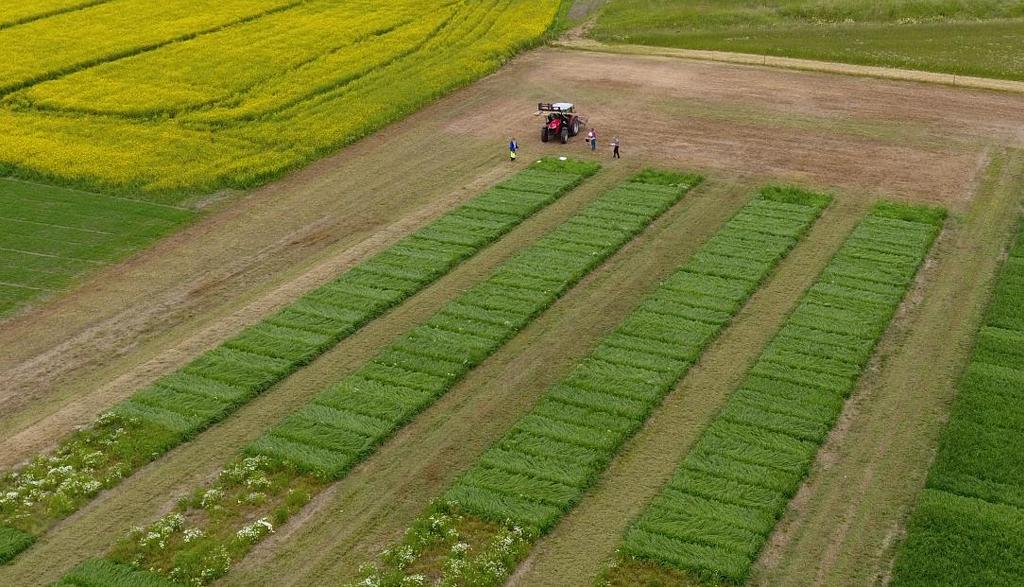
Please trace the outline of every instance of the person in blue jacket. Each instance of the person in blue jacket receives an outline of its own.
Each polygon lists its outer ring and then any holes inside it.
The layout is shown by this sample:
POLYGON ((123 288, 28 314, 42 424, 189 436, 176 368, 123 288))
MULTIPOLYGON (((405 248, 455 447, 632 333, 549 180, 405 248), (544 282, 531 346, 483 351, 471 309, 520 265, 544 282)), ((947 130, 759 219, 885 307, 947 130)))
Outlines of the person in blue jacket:
POLYGON ((517 153, 519 149, 519 145, 513 136, 510 140, 509 145, 510 161, 515 162, 517 158, 517 153))

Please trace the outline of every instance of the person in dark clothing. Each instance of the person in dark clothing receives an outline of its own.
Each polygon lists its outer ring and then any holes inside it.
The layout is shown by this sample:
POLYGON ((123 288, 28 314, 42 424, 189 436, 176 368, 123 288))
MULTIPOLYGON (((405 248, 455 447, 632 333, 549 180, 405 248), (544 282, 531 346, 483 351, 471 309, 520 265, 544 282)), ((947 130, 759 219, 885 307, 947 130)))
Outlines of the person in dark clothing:
POLYGON ((517 154, 519 149, 518 143, 514 137, 512 137, 509 144, 510 162, 515 162, 517 158, 517 154))
POLYGON ((613 158, 621 158, 620 153, 620 144, 619 140, 616 136, 612 141, 613 153, 613 158))

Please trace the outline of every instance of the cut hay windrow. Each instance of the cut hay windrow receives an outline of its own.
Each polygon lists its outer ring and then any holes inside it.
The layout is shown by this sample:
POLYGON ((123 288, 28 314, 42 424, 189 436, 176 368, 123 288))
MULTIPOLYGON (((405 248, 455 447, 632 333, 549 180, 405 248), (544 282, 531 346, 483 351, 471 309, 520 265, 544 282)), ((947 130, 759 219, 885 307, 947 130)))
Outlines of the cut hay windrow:
POLYGON ((632 561, 663 564, 667 574, 679 571, 693 579, 711 584, 743 584, 752 565, 808 471, 883 333, 912 283, 945 219, 943 211, 880 203, 863 219, 806 293, 721 410, 686 455, 670 482, 625 533, 618 564, 609 571, 610 584, 628 584, 632 561))
POLYGON ((984 319, 976 336, 973 354, 960 383, 948 426, 944 432, 934 464, 910 520, 907 538, 898 557, 892 585, 900 586, 951 585, 1024 585, 1024 236, 1018 235, 1017 242, 1004 264, 984 319))
POLYGON ((383 554, 380 566, 368 565, 362 584, 393 586, 410 584, 418 573, 446 585, 500 585, 528 553, 533 542, 575 506, 629 437, 634 435, 677 382, 732 319, 758 287, 813 224, 830 201, 829 197, 787 188, 767 188, 723 226, 694 256, 640 303, 625 320, 564 378, 549 388, 534 407, 499 440, 407 531, 401 544, 383 554), (460 533, 467 525, 476 529, 470 538, 460 533))
POLYGON ((544 160, 487 191, 327 283, 128 398, 91 425, 65 438, 53 453, 36 457, 29 464, 0 476, 0 563, 13 557, 35 537, 148 462, 206 429, 397 304, 430 284, 597 171, 597 163, 544 160), (510 183, 528 181, 535 186, 530 192, 509 188, 510 183), (22 538, 6 539, 15 533, 22 538))
MULTIPOLYGON (((228 572, 231 562, 243 558, 251 547, 304 506, 310 498, 368 456, 413 417, 453 388, 468 372, 484 361, 582 279, 679 201, 702 178, 690 175, 675 175, 673 185, 655 185, 629 181, 605 193, 498 268, 489 277, 453 300, 421 325, 404 334, 344 379, 330 386, 243 449, 212 486, 197 488, 179 510, 122 539, 109 559, 156 572, 184 584, 203 584, 228 572), (630 212, 620 212, 612 222, 607 219, 612 210, 629 206, 630 212)), ((139 405, 140 414, 150 409, 166 410, 168 406, 151 402, 139 405)), ((537 185, 556 180, 539 173, 517 178, 537 177, 537 185)), ((247 353, 257 348, 235 346, 230 353, 247 353)))

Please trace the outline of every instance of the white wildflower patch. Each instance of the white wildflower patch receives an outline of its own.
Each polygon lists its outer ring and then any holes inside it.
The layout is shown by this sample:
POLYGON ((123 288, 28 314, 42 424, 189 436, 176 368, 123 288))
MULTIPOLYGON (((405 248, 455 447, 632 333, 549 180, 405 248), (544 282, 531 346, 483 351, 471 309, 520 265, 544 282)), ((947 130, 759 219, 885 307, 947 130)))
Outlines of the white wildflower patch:
POLYGON ((266 518, 262 518, 242 527, 235 535, 239 540, 253 544, 257 543, 264 537, 274 532, 273 524, 266 518))

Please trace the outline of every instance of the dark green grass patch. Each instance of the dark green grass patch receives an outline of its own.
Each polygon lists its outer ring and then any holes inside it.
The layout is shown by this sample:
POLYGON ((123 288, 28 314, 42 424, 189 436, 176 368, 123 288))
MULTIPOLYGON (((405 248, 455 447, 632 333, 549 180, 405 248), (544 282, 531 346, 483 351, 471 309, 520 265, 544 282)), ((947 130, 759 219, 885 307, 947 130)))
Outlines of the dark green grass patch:
POLYGON ((0 282, 5 285, 3 296, 0 300, 0 317, 28 303, 62 290, 90 271, 122 258, 180 227, 195 216, 194 212, 185 209, 0 178, 0 282))
POLYGON ((30 534, 14 528, 5 526, 0 526, 0 564, 6 563, 12 559, 18 554, 32 545, 35 540, 34 536, 30 534))
POLYGON ((892 585, 901 586, 930 587, 936 585, 950 585, 988 587, 998 585, 1019 585, 1024 574, 1024 513, 1021 509, 934 489, 924 489, 920 495, 908 529, 908 536, 895 567, 892 585))
POLYGON ((172 582, 158 575, 140 570, 128 565, 115 563, 101 559, 90 559, 75 568, 54 585, 54 587, 175 587, 177 583, 172 582))

